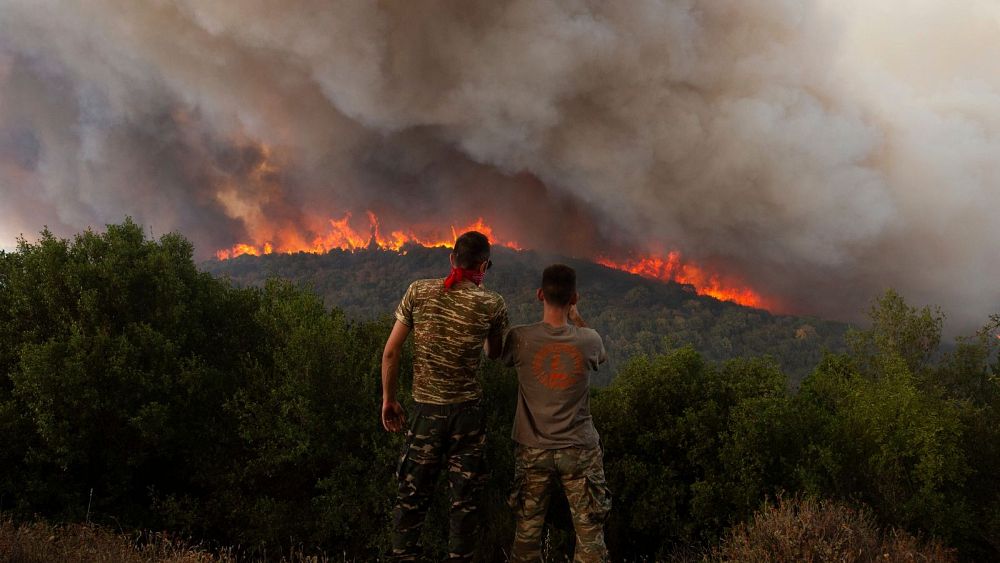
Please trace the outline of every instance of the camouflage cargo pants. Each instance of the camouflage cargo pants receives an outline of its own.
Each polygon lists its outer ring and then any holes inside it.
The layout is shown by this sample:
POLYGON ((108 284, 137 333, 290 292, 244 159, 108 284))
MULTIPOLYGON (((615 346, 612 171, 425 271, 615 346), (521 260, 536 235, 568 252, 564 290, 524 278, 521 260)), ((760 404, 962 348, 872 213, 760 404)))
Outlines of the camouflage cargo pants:
POLYGON ((510 501, 516 520, 516 530, 511 562, 541 561, 541 544, 546 514, 552 493, 560 482, 570 507, 576 533, 575 562, 608 561, 608 556, 604 538, 604 524, 611 507, 611 496, 605 480, 601 448, 569 448, 549 450, 517 445, 515 451, 515 476, 510 501))
POLYGON ((398 468, 398 497, 393 513, 392 558, 401 561, 415 561, 421 554, 420 538, 421 530, 442 466, 447 464, 450 499, 449 538, 449 561, 470 561, 474 552, 479 513, 479 493, 485 480, 485 466, 483 457, 486 437, 484 412, 478 401, 449 405, 437 405, 416 403, 411 414, 405 445, 398 468))

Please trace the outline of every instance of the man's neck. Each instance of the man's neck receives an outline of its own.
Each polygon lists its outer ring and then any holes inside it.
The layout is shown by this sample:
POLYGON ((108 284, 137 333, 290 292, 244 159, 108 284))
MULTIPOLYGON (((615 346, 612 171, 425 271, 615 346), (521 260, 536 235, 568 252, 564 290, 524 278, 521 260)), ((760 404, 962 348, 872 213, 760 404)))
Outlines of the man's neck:
POLYGON ((546 304, 543 309, 543 322, 554 327, 562 327, 568 325, 568 311, 566 307, 554 307, 546 304))

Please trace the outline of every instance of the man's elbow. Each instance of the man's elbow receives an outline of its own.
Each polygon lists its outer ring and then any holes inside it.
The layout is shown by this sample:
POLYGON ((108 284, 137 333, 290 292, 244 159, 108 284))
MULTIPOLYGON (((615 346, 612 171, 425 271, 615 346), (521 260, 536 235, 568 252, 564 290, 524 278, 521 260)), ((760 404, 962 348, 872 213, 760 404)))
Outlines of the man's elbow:
POLYGON ((388 346, 383 350, 382 359, 383 363, 389 363, 398 360, 401 354, 401 350, 397 347, 388 346))

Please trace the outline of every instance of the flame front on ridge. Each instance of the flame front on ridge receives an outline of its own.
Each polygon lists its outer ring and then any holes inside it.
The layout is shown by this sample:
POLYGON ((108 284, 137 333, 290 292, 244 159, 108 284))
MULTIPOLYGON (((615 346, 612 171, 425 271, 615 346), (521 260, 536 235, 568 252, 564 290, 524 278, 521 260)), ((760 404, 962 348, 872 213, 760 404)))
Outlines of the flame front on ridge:
MULTIPOLYGON (((329 220, 327 233, 315 237, 308 243, 301 235, 283 237, 288 242, 277 244, 267 241, 257 244, 239 243, 228 249, 219 250, 215 256, 221 261, 244 255, 259 256, 274 253, 294 253, 298 252, 323 253, 333 250, 356 251, 375 247, 383 250, 400 251, 405 244, 415 244, 427 247, 451 247, 459 233, 474 230, 485 234, 491 243, 516 250, 524 250, 516 241, 499 238, 494 231, 481 217, 460 229, 452 225, 448 234, 410 230, 393 230, 387 234, 382 232, 378 216, 367 210, 368 232, 360 231, 352 226, 352 213, 346 213, 342 218, 329 220)), ((649 256, 621 261, 602 256, 594 262, 607 267, 666 282, 672 281, 693 286, 698 294, 757 308, 769 308, 764 298, 754 290, 728 281, 694 264, 684 261, 679 252, 669 252, 666 257, 649 256)))
POLYGON ((516 250, 523 250, 515 241, 498 239, 491 228, 480 218, 460 229, 452 225, 447 236, 441 233, 395 230, 386 235, 381 231, 379 219, 372 211, 366 211, 370 227, 368 233, 356 229, 351 225, 352 213, 346 213, 342 218, 329 220, 327 233, 312 238, 312 242, 298 242, 303 240, 301 236, 284 237, 291 242, 277 245, 267 241, 257 245, 242 243, 237 244, 230 248, 217 251, 216 256, 220 261, 244 255, 257 256, 274 253, 294 253, 298 252, 323 253, 338 249, 350 251, 375 247, 385 250, 400 251, 405 244, 415 244, 427 247, 451 247, 458 233, 474 230, 483 233, 489 240, 491 244, 504 246, 516 250))
POLYGON ((730 301, 741 305, 758 308, 770 309, 761 295, 748 287, 742 287, 724 280, 716 274, 711 273, 694 264, 683 261, 679 252, 668 252, 666 259, 654 256, 622 261, 617 261, 604 257, 597 259, 597 263, 611 268, 625 271, 653 279, 692 285, 698 294, 710 296, 723 301, 730 301))

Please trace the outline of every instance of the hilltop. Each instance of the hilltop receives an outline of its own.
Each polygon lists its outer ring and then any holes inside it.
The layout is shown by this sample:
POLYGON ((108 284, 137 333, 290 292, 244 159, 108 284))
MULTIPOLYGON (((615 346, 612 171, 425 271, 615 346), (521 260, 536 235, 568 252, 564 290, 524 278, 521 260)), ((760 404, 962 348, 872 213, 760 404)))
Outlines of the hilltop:
MULTIPOLYGON (((841 351, 846 324, 809 317, 779 315, 696 294, 690 285, 652 280, 586 261, 537 252, 494 248, 494 264, 486 279, 487 286, 501 293, 507 301, 513 323, 534 322, 540 313, 535 294, 541 270, 550 263, 563 261, 579 271, 580 308, 587 321, 604 335, 610 361, 598 378, 605 384, 625 361, 634 356, 661 353, 690 344, 709 360, 723 360, 735 357, 772 355, 794 383, 800 380, 816 365, 824 350, 841 351)), ((332 251, 325 254, 298 253, 240 257, 222 261, 214 260, 202 263, 201 268, 240 286, 261 285, 270 277, 286 278, 320 295, 328 307, 340 307, 351 317, 362 321, 386 316, 392 312, 412 279, 446 276, 447 249, 412 245, 399 252, 371 248, 363 251, 332 251)))

